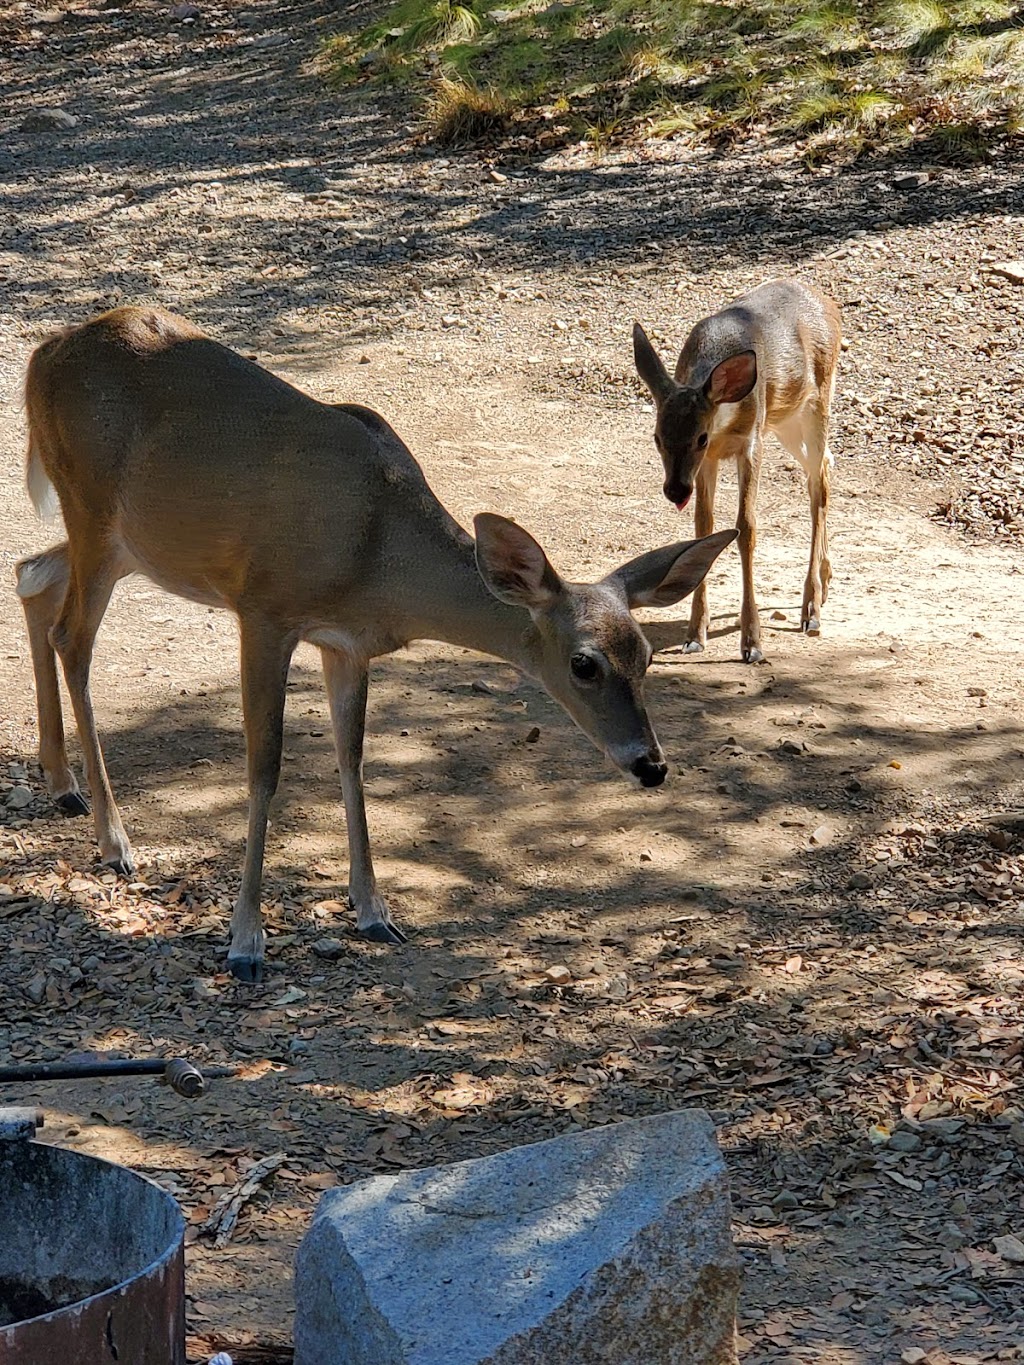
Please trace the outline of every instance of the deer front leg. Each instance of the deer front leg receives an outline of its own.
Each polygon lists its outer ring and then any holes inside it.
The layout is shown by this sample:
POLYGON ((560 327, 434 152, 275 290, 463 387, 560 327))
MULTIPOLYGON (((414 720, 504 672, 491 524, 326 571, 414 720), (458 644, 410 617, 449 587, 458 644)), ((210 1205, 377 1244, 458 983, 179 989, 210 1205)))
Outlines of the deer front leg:
POLYGON ((755 599, 753 561, 756 542, 756 506, 762 449, 761 439, 756 436, 750 450, 738 460, 739 478, 739 510, 737 522, 739 533, 738 541, 742 575, 742 600, 740 621, 741 639, 741 655, 745 663, 762 663, 760 622, 755 599))
POLYGON ((296 640, 268 621, 243 617, 241 621, 241 684, 249 789, 248 832, 241 885, 231 922, 231 942, 228 955, 229 971, 242 982, 258 982, 262 979, 265 941, 261 918, 260 897, 269 807, 280 777, 287 673, 296 640))
POLYGON ((16 566, 17 592, 22 601, 29 636, 35 683, 39 737, 39 758, 48 792, 60 808, 68 815, 85 815, 89 809, 68 761, 54 650, 50 640, 50 632, 56 621, 65 597, 70 573, 66 541, 39 555, 20 561, 16 566))
POLYGON ((367 667, 339 651, 322 646, 321 654, 334 734, 347 825, 350 860, 348 899, 356 917, 357 932, 372 941, 393 944, 406 943, 406 937, 393 922, 386 901, 378 894, 370 846, 363 785, 363 749, 368 681, 367 667))
MULTIPOLYGON (((74 712, 93 806, 96 837, 103 863, 121 875, 132 876, 135 867, 130 845, 108 779, 93 710, 89 681, 94 640, 119 574, 115 557, 104 548, 99 537, 94 534, 87 550, 78 545, 70 566, 67 591, 48 639, 60 657, 74 712)), ((55 717, 52 707, 56 698, 56 714, 59 718, 59 698, 56 694, 55 679, 47 677, 44 657, 44 685, 48 693, 46 724, 52 727, 55 717)), ((55 728, 49 729, 49 760, 66 766, 66 757, 58 753, 55 728)))
MULTIPOLYGON (((695 484, 696 499, 694 513, 695 535, 699 537, 710 535, 714 529, 714 511, 718 474, 718 462, 705 458, 696 473, 695 484)), ((683 653, 697 653, 705 650, 709 625, 706 579, 702 579, 693 594, 687 640, 683 653)))

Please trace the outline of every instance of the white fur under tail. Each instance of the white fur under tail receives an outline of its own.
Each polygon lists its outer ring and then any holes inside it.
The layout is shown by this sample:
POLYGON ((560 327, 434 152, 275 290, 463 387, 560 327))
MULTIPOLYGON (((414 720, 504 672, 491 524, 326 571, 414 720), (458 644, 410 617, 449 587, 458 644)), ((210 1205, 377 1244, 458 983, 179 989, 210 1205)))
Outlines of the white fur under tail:
POLYGON ((26 600, 42 593, 67 578, 67 565, 64 556, 57 557, 52 551, 20 561, 15 567, 16 577, 16 593, 21 599, 26 600))
POLYGON ((26 481, 28 493, 37 514, 44 521, 53 521, 59 510, 59 502, 56 491, 45 470, 36 445, 30 440, 26 473, 26 481))

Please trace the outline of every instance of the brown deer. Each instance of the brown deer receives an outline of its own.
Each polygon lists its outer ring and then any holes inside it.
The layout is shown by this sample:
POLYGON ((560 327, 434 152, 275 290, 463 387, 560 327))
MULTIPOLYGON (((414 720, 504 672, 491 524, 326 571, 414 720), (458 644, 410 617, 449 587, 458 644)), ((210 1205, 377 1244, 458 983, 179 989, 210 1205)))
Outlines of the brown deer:
POLYGON ((236 612, 240 624, 242 697, 250 799, 244 870, 232 920, 229 967, 240 980, 260 979, 264 948, 259 899, 268 809, 279 779, 286 680, 291 656, 300 639, 320 647, 333 724, 350 847, 349 895, 358 931, 377 942, 404 942, 376 885, 364 805, 362 767, 368 661, 424 637, 466 646, 506 659, 540 681, 602 752, 645 787, 662 784, 668 769, 645 708, 641 689, 652 651, 630 613, 636 605, 667 606, 691 593, 735 531, 644 553, 592 585, 564 582, 532 536, 511 521, 486 512, 475 517, 476 543, 439 504, 407 447, 383 419, 362 406, 321 404, 170 314, 151 309, 123 307, 57 335, 35 350, 25 383, 29 431, 27 483, 37 509, 59 497, 68 541, 17 565, 18 589, 27 618, 36 681, 42 769, 50 792, 67 812, 88 811, 66 755, 54 652, 61 658, 81 741, 102 861, 125 875, 134 870, 131 849, 109 785, 90 698, 89 675, 94 638, 117 580, 139 571, 173 594, 236 612))
MULTIPOLYGON (((742 659, 753 664, 763 659, 753 577, 757 494, 765 433, 771 430, 806 473, 811 506, 812 536, 809 568, 804 588, 800 627, 817 636, 832 573, 828 555, 827 510, 833 457, 828 445, 829 417, 841 344, 840 312, 833 300, 797 280, 770 281, 694 326, 684 345, 672 379, 639 323, 633 326, 634 357, 638 373, 652 395, 656 408, 655 442, 665 465, 664 495, 682 511, 696 487, 695 530, 699 537, 713 532, 718 466, 723 459, 736 459, 739 478, 738 531, 743 583, 740 625, 742 659)), ((704 650, 709 623, 706 587, 702 582, 694 593, 685 652, 704 650)))

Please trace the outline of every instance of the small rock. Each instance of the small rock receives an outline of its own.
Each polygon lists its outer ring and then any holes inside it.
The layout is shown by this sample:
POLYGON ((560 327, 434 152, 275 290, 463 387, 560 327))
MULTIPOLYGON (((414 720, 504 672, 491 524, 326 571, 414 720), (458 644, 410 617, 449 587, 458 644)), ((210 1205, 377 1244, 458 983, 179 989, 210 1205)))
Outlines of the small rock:
POLYGON ((640 852, 639 858, 642 863, 648 863, 653 861, 653 852, 649 849, 645 849, 640 852))
POLYGON ((40 972, 35 975, 29 982, 25 988, 26 993, 31 1001, 36 1004, 41 1004, 45 995, 47 984, 47 980, 46 975, 40 972))
POLYGON ((927 1352, 921 1348, 917 1347, 911 1347, 903 1350, 900 1357, 901 1365, 923 1365, 927 1360, 927 1352))
POLYGON ((791 740, 784 740, 779 747, 781 752, 786 754, 799 755, 803 753, 803 746, 798 742, 791 740))
POLYGON ((570 843, 572 848, 583 848, 589 841, 587 836, 582 833, 571 838, 570 843))
POLYGON ((75 116, 60 108, 47 108, 32 112, 24 118, 19 126, 20 131, 31 132, 58 131, 69 130, 77 126, 79 121, 75 116))
POLYGON ((363 353, 359 358, 358 363, 362 365, 371 363, 371 359, 368 354, 363 353))
POLYGON ((488 178, 494 183, 506 183, 509 177, 493 168, 488 168, 488 178))
POLYGON ((786 613, 780 610, 776 610, 771 613, 770 619, 776 621, 784 621, 788 619, 786 613))
POLYGON ((949 1298, 969 1306, 973 1306, 981 1302, 979 1294, 967 1285, 960 1285, 954 1284, 949 1287, 947 1291, 949 1298))
POLYGON ((914 1133, 904 1130, 898 1130, 889 1137, 888 1148, 903 1152, 913 1152, 921 1147, 921 1138, 914 1133))
POLYGON ((500 9, 489 11, 487 17, 497 24, 504 24, 512 21, 519 17, 518 11, 514 10, 500 9))
POLYGON ((525 737, 525 742, 529 744, 535 743, 539 740, 541 732, 539 727, 535 726, 528 731, 525 737))
POLYGON ((562 986, 569 984, 573 978, 571 970, 567 966, 559 964, 551 966, 544 971, 544 976, 549 983, 562 986))
POLYGON ((199 18, 201 12, 198 6, 188 3, 181 3, 173 6, 170 11, 171 17, 179 21, 199 18))
POLYGON ((929 174, 925 172, 909 172, 895 176, 892 182, 894 188, 902 190, 921 188, 929 182, 929 174))
POLYGON ((822 824, 815 829, 810 835, 810 843, 817 846, 824 846, 832 842, 835 836, 835 830, 830 826, 826 824, 822 824))
POLYGON ((336 938, 330 937, 325 937, 315 941, 312 945, 312 950, 315 955, 327 961, 337 961, 346 955, 347 948, 344 942, 336 938))
POLYGON ((33 793, 29 787, 22 785, 17 785, 11 789, 6 799, 7 806, 12 809, 22 809, 30 805, 33 800, 33 793))
POLYGON ((967 695, 970 697, 982 698, 987 697, 988 694, 985 688, 977 686, 971 686, 967 688, 967 695))
POLYGON ((1024 285, 1024 261, 1007 261, 994 263, 989 268, 991 273, 1007 279, 1015 285, 1024 285))
POLYGON ((1013 842, 1013 838, 1009 831, 1002 829, 995 828, 987 832, 987 842, 994 848, 999 851, 1008 851, 1012 846, 1013 842))
POLYGON ((960 1250, 967 1242, 967 1238, 963 1231, 955 1222, 949 1221, 943 1225, 936 1237, 938 1244, 948 1250, 960 1250))
POLYGON ((995 1251, 1003 1261, 1014 1264, 1024 1264, 1024 1242, 1012 1234, 993 1238, 993 1246, 995 1251))
POLYGON ((775 1209, 781 1211, 791 1211, 800 1207, 800 1202, 797 1196, 793 1193, 789 1191, 782 1191, 772 1199, 772 1204, 775 1209))
POLYGON ((870 889, 873 884, 871 876, 866 872, 862 871, 858 871, 851 874, 847 881, 846 885, 848 890, 865 890, 870 889))
POLYGON ((282 32, 271 32, 259 35, 253 40, 253 46, 264 48, 269 48, 284 45, 289 41, 288 35, 282 32))
POLYGON ((471 685, 472 691, 486 695, 495 695, 495 690, 486 680, 480 679, 474 679, 471 685))

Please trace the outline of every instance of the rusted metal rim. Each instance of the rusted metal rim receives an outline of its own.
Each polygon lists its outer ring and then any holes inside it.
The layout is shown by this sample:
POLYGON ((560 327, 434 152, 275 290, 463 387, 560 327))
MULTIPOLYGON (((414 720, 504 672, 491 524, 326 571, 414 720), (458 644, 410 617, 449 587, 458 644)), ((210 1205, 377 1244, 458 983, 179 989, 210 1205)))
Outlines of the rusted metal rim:
POLYGON ((0 1357, 5 1365, 184 1365, 184 1219, 174 1199, 155 1182, 111 1162, 43 1144, 17 1141, 0 1144, 0 1285, 9 1287, 8 1325, 0 1327, 0 1357), (37 1312, 49 1301, 57 1306, 37 1312))

